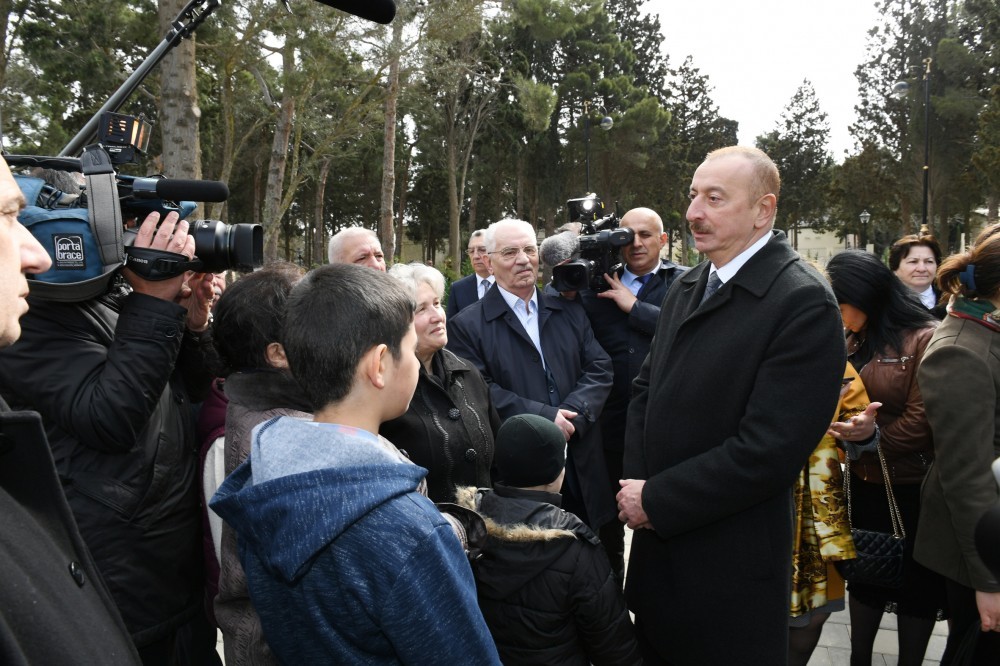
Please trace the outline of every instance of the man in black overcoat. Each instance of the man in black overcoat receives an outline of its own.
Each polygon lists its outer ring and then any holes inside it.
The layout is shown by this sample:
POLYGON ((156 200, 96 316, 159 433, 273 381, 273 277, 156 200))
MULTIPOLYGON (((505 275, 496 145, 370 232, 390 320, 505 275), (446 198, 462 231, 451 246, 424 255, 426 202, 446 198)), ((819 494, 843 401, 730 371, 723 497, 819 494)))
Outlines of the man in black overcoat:
MULTIPOLYGON (((642 207, 629 210, 621 217, 620 228, 633 230, 633 242, 621 249, 623 265, 612 275, 605 276, 608 287, 605 291, 584 290, 578 294, 599 343, 612 359, 614 374, 613 387, 600 418, 600 424, 610 487, 617 493, 618 482, 623 476, 623 460, 627 410, 631 394, 631 385, 648 353, 665 296, 673 281, 687 269, 659 256, 667 241, 661 217, 652 209, 642 207)), ((624 525, 619 521, 611 521, 600 531, 600 538, 607 551, 613 570, 624 581, 624 525)))
POLYGON ((487 229, 486 244, 496 285, 481 299, 448 321, 448 349, 475 365, 489 385, 497 411, 503 419, 519 414, 537 414, 556 422, 568 442, 567 480, 564 484, 564 509, 574 512, 595 531, 615 517, 614 495, 608 486, 598 419, 612 385, 612 362, 596 340, 582 306, 542 292, 536 288, 539 262, 536 231, 527 223, 519 220, 501 220, 487 229))
POLYGON ((651 350, 636 380, 629 409, 622 488, 618 495, 620 518, 634 529, 625 593, 647 664, 704 665, 746 663, 776 665, 786 663, 792 535, 792 484, 827 428, 837 402, 845 360, 844 336, 838 306, 823 278, 796 255, 781 232, 772 231, 780 179, 774 163, 757 148, 731 147, 712 152, 693 175, 687 217, 697 248, 709 259, 680 277, 664 302, 651 350))
MULTIPOLYGON (((40 416, 32 411, 13 412, 0 397, 0 599, 0 664, 74 664, 139 665, 140 659, 114 603, 81 536, 60 485, 40 416)), ((21 333, 19 319, 27 310, 28 285, 24 273, 40 274, 48 270, 52 262, 40 244, 16 219, 25 201, 4 160, 0 157, 0 348, 15 343, 21 333)), ((40 375, 32 379, 44 383, 50 378, 40 375)))

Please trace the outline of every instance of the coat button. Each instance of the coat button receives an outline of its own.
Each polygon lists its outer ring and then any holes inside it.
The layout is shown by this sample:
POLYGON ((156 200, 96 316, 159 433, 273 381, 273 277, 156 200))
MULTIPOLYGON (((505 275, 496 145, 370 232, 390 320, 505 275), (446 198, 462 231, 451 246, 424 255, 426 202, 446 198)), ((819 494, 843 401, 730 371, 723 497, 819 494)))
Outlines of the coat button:
POLYGON ((478 456, 478 452, 472 448, 470 448, 465 451, 464 456, 465 460, 470 463, 475 462, 478 456))
POLYGON ((461 413, 458 408, 453 407, 449 409, 448 414, 449 418, 456 421, 460 419, 461 413))
POLYGON ((85 583, 85 575, 82 567, 78 562, 74 561, 69 564, 69 570, 72 577, 78 586, 82 588, 85 583))

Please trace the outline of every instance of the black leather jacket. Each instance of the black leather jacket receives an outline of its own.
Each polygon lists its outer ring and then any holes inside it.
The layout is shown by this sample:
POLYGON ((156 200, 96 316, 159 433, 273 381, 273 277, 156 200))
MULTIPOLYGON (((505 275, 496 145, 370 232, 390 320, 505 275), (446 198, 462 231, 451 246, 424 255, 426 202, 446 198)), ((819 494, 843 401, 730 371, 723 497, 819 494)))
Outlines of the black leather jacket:
POLYGON ((201 600, 200 523, 192 410, 178 367, 201 368, 200 349, 205 344, 184 333, 185 310, 179 305, 130 291, 120 281, 109 294, 84 303, 59 303, 29 298, 30 312, 21 319, 22 338, 0 353, 0 392, 14 408, 37 410, 42 415, 60 480, 84 538, 136 644, 141 647, 167 635, 194 615, 201 600))

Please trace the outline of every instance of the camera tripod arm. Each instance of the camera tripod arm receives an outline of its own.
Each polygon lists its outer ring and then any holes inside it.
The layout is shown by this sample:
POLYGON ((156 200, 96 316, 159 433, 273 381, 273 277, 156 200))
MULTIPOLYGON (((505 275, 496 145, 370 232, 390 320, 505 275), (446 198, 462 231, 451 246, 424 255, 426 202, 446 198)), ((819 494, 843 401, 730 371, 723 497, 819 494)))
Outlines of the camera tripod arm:
POLYGON ((171 23, 171 27, 163 39, 127 79, 109 98, 105 103, 59 153, 59 157, 72 157, 78 155, 84 147, 96 137, 101 115, 106 112, 117 112, 153 69, 157 66, 167 53, 195 31, 199 25, 221 5, 221 0, 191 0, 171 23))

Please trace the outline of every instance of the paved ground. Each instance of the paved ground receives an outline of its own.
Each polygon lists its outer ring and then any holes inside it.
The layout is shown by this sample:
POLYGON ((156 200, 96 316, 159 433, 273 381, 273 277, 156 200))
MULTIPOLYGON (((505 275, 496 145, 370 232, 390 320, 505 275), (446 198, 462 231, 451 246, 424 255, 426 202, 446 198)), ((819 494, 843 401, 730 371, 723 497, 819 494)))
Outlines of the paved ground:
MULTIPOLYGON (((848 666, 850 659, 850 622, 849 611, 833 614, 826 624, 818 646, 809 662, 809 666, 848 666)), ((898 641, 896 631, 896 615, 885 614, 875 644, 875 653, 873 657, 873 666, 896 666, 898 657, 898 641)), ((936 624, 925 655, 924 665, 938 665, 944 650, 948 631, 947 622, 941 621, 936 624)))
MULTIPOLYGON (((809 662, 809 666, 850 666, 850 621, 849 610, 832 614, 825 625, 819 642, 809 662)), ((898 640, 896 632, 896 616, 886 613, 883 618, 875 641, 872 666, 896 666, 898 661, 898 640)), ((924 666, 931 666, 939 664, 945 646, 948 630, 946 622, 942 621, 936 624, 925 655, 924 666)), ((631 543, 631 530, 626 528, 626 562, 631 543)))

